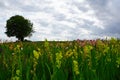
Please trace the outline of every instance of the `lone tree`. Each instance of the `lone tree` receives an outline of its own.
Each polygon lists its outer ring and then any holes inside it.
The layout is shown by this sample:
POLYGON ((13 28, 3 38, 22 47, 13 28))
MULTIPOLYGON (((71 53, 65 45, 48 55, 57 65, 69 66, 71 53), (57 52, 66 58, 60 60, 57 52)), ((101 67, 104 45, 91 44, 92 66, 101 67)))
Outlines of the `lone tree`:
POLYGON ((24 41, 24 38, 28 36, 32 36, 33 31, 34 33, 33 28, 33 24, 29 21, 31 20, 25 19, 23 16, 17 15, 11 17, 9 17, 11 18, 7 20, 6 27, 5 26, 6 30, 5 34, 9 37, 15 36, 15 37, 19 39, 17 40, 24 41))

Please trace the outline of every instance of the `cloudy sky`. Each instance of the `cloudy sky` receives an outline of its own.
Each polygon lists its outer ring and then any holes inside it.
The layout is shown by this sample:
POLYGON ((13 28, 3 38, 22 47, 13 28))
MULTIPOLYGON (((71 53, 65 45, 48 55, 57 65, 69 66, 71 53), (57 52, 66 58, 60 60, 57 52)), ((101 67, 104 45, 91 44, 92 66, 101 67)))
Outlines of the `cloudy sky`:
POLYGON ((112 37, 116 37, 120 38, 120 17, 119 13, 120 5, 119 6, 120 0, 0 0, 0 39, 3 40, 16 40, 16 38, 8 38, 5 34, 4 32, 7 30, 5 28, 6 24, 6 20, 7 20, 12 16, 17 15, 21 15, 28 19, 32 22, 34 27, 35 33, 33 33, 32 37, 26 39, 29 39, 35 41, 48 39, 49 40, 66 40, 85 39, 92 39, 101 38, 112 37))

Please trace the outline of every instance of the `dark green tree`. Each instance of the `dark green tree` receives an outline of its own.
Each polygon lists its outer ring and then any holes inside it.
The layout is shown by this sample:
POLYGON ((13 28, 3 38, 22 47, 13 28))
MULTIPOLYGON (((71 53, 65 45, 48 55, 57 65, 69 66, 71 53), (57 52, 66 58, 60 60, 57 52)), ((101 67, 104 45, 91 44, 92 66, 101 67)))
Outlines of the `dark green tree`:
POLYGON ((18 15, 14 15, 16 16, 9 17, 11 18, 7 20, 6 27, 5 26, 6 30, 5 34, 9 37, 15 36, 15 37, 19 39, 17 40, 24 41, 24 38, 28 36, 32 36, 33 31, 34 33, 33 26, 33 25, 30 20, 26 19, 22 16, 18 15))

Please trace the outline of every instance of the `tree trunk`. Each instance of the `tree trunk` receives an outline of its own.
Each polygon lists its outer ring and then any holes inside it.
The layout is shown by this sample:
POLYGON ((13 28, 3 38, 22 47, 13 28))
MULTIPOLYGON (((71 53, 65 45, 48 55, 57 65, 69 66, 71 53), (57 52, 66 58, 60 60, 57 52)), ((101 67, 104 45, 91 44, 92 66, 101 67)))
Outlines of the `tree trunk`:
POLYGON ((24 37, 21 37, 21 41, 24 41, 24 37))
POLYGON ((24 41, 24 37, 21 37, 17 39, 20 41, 24 41))

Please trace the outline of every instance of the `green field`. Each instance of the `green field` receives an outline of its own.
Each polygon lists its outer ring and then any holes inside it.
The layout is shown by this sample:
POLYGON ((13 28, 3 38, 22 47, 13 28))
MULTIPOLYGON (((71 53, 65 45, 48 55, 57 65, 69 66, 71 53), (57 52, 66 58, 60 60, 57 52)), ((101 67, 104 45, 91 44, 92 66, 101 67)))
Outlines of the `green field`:
POLYGON ((120 40, 112 39, 110 40, 86 40, 82 41, 78 40, 74 41, 68 41, 62 42, 58 41, 52 41, 50 42, 46 40, 47 41, 39 42, 18 42, 0 43, 0 80, 120 80, 120 40))

